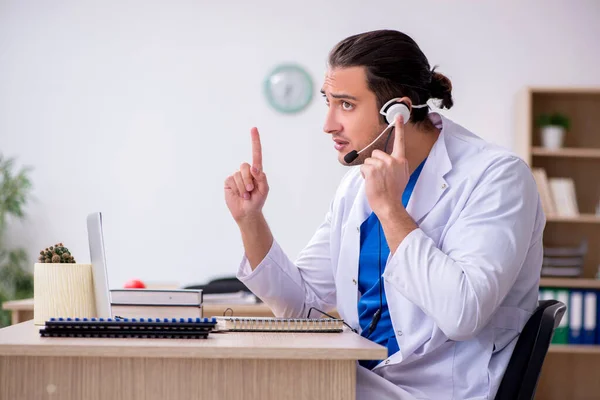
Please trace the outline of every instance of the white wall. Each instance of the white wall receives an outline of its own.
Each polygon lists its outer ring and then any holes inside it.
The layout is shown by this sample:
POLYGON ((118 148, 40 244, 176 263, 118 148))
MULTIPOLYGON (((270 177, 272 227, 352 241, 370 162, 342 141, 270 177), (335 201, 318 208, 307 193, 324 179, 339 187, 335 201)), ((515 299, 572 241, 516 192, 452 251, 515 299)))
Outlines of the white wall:
POLYGON ((330 138, 321 131, 325 108, 318 94, 328 50, 341 38, 367 29, 394 28, 413 36, 433 64, 450 77, 454 86, 455 108, 445 114, 489 140, 506 147, 514 147, 514 96, 523 85, 600 85, 599 17, 600 1, 506 1, 498 2, 452 1, 377 1, 368 6, 366 1, 226 1, 102 2, 1 0, 0 5, 0 152, 34 168, 35 201, 28 207, 28 220, 11 224, 10 243, 27 247, 33 262, 39 249, 62 240, 80 261, 89 261, 85 221, 88 212, 103 211, 111 287, 116 287, 132 276, 150 281, 203 282, 217 276, 234 274, 242 253, 240 237, 223 201, 223 180, 244 161, 250 161, 249 127, 257 125, 263 136, 264 164, 272 188, 265 210, 275 235, 291 257, 295 257, 319 224, 344 168, 338 164, 330 138), (265 73, 284 60, 304 64, 317 83, 315 100, 307 111, 297 116, 280 116, 267 107, 261 92, 265 73))

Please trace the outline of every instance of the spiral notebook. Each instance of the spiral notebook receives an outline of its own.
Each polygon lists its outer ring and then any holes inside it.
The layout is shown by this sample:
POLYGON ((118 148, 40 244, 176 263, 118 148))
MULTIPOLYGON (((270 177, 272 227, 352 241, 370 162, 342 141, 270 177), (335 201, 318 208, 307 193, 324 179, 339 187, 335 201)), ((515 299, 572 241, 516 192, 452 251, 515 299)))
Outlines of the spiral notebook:
POLYGON ((215 329, 219 331, 244 332, 320 332, 335 333, 342 332, 344 323, 342 319, 324 318, 302 319, 258 317, 240 317, 230 316, 228 317, 214 317, 217 322, 215 329))
POLYGON ((213 330, 216 324, 216 319, 200 318, 173 318, 169 319, 151 318, 130 318, 107 319, 101 318, 51 318, 40 331, 41 337, 116 338, 160 338, 183 339, 194 339, 207 338, 209 332, 213 330))

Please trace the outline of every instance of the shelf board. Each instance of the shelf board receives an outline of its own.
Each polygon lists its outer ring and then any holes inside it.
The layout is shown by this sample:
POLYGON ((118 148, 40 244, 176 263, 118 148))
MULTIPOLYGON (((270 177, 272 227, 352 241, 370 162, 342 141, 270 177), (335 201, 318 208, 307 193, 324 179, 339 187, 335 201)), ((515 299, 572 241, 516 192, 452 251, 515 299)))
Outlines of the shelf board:
POLYGON ((579 216, 573 217, 556 216, 552 215, 547 216, 547 222, 554 222, 577 223, 595 223, 600 224, 600 216, 593 214, 580 214, 579 216))
POLYGON ((528 89, 532 94, 600 94, 600 86, 529 86, 528 89))
POLYGON ((549 353, 577 354, 595 354, 600 355, 600 345, 565 345, 551 344, 549 348, 549 353))
POLYGON ((556 150, 547 149, 543 147, 532 147, 532 155, 535 156, 553 157, 586 158, 596 158, 600 159, 600 149, 592 148, 563 148, 556 150))
POLYGON ((549 287, 570 288, 593 289, 600 289, 600 279, 574 278, 558 278, 542 277, 540 280, 540 287, 549 287))

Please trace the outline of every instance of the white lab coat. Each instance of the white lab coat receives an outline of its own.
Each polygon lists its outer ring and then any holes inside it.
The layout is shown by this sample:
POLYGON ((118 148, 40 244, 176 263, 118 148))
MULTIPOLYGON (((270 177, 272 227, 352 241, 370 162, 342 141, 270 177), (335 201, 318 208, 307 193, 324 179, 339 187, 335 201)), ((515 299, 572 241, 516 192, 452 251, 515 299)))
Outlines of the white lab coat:
MULTIPOLYGON (((461 126, 437 113, 430 113, 430 118, 441 132, 429 155, 406 209, 418 226, 389 257, 383 275, 390 314, 400 350, 380 363, 372 371, 418 399, 493 399, 521 330, 537 304, 542 256, 542 236, 545 220, 535 182, 527 164, 512 153, 487 143, 461 126)), ((236 275, 280 317, 306 317, 310 306, 326 311, 336 308, 346 323, 360 331, 357 303, 360 296, 357 283, 361 225, 371 213, 359 167, 352 167, 342 180, 323 221, 296 261, 292 262, 275 241, 264 260, 252 271, 245 256, 236 275)))

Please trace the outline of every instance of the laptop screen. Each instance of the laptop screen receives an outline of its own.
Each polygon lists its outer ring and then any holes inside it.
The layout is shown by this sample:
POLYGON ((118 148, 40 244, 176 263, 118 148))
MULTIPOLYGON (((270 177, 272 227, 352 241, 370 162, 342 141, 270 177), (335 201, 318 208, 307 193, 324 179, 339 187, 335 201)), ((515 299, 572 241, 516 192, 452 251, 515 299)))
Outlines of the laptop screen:
POLYGON ((97 317, 102 318, 112 318, 109 287, 102 227, 102 216, 100 212, 96 212, 88 215, 87 222, 88 237, 93 275, 93 279, 97 317))

